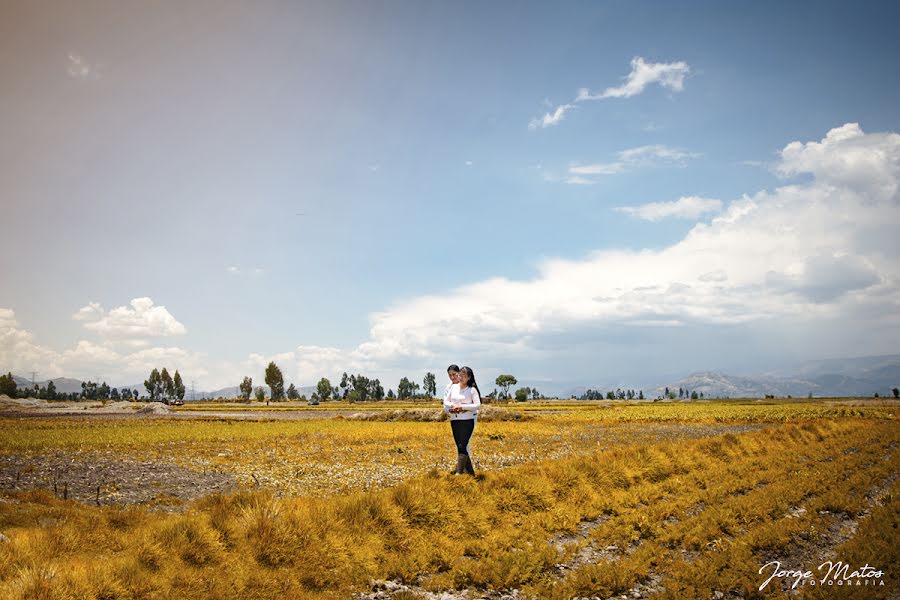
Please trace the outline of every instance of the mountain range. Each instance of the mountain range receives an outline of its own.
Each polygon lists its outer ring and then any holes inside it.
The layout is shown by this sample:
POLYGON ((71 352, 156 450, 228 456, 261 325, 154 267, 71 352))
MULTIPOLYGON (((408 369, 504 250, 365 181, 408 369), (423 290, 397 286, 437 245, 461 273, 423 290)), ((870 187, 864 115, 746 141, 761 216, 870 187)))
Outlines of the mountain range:
POLYGON ((679 388, 700 394, 707 398, 763 398, 769 395, 780 397, 845 397, 872 397, 876 392, 882 397, 891 397, 893 388, 900 387, 900 354, 850 358, 835 358, 804 362, 797 365, 763 373, 746 375, 729 374, 716 371, 702 371, 683 376, 652 376, 629 379, 613 384, 608 383, 590 386, 580 385, 566 390, 565 397, 580 396, 588 389, 607 391, 621 389, 642 390, 648 399, 664 396, 666 386, 677 393, 679 388))

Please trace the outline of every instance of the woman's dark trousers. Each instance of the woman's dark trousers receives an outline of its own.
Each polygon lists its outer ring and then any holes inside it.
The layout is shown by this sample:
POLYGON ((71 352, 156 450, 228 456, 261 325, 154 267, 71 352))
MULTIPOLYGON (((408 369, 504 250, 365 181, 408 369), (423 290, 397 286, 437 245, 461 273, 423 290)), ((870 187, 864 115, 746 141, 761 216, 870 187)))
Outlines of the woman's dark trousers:
POLYGON ((463 467, 463 473, 474 475, 474 470, 469 453, 469 444, 474 430, 476 419, 461 419, 450 421, 454 439, 457 448, 459 464, 463 467))

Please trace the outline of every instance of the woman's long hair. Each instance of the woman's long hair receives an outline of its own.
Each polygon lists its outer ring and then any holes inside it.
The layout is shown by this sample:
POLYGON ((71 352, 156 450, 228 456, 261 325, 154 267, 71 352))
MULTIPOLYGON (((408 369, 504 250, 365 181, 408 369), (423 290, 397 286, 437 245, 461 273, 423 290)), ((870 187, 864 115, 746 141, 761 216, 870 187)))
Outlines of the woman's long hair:
POLYGON ((479 393, 479 397, 483 402, 483 397, 478 386, 473 372, 471 368, 467 366, 460 367, 460 372, 465 372, 468 378, 468 382, 467 387, 472 387, 479 393))

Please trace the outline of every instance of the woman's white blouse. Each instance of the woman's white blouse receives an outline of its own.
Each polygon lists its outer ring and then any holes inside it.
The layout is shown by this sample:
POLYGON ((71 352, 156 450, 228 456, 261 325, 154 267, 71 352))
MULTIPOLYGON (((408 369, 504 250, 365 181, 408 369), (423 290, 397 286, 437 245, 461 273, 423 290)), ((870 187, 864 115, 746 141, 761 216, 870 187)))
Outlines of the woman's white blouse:
POLYGON ((450 420, 470 419, 474 419, 481 405, 480 397, 477 390, 471 386, 461 390, 459 384, 451 384, 448 389, 443 402, 444 409, 450 416, 450 420), (457 404, 462 407, 462 411, 458 413, 450 413, 449 410, 453 404, 457 404))

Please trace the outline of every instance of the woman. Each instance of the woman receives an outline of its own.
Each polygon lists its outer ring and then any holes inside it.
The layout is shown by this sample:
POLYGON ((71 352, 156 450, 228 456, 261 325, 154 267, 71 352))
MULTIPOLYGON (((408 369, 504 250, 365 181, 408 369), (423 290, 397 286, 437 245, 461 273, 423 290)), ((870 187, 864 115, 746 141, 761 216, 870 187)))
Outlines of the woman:
POLYGON ((447 374, 450 382, 445 389, 445 398, 449 391, 451 386, 459 381, 459 367, 455 364, 451 364, 447 369, 447 374))
POLYGON ((475 474, 469 454, 469 444, 476 422, 478 411, 481 405, 480 391, 471 368, 464 366, 459 370, 458 383, 453 383, 448 389, 443 404, 445 409, 450 415, 450 423, 458 455, 456 468, 451 474, 475 474))

